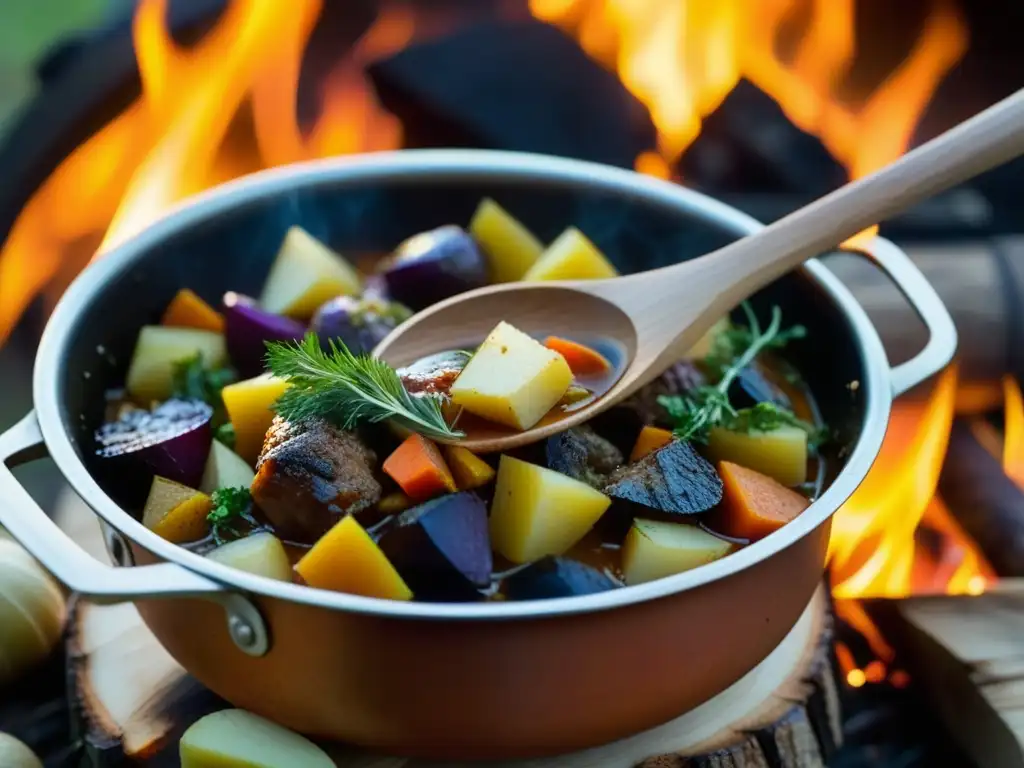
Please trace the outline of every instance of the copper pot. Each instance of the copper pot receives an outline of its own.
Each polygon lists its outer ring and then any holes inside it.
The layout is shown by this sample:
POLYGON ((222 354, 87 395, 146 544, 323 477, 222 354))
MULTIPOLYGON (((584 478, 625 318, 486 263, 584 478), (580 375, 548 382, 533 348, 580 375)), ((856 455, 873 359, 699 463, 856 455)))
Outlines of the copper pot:
POLYGON ((912 360, 890 369, 876 332, 855 300, 822 264, 812 261, 759 293, 755 303, 780 303, 787 321, 805 323, 812 333, 795 360, 810 384, 826 420, 839 430, 846 449, 834 480, 806 512, 778 532, 717 562, 659 581, 590 596, 514 603, 442 604, 389 602, 285 584, 224 567, 156 537, 94 479, 91 434, 102 418, 103 390, 121 383, 139 325, 155 321, 176 290, 186 285, 211 298, 227 290, 257 292, 287 226, 298 222, 345 253, 385 251, 413 232, 452 222, 466 223, 481 196, 491 196, 508 206, 543 239, 550 240, 567 224, 577 224, 625 271, 641 270, 701 254, 758 228, 760 224, 734 209, 678 186, 617 169, 564 159, 488 151, 406 151, 302 164, 256 174, 203 194, 87 268, 66 293, 48 323, 35 361, 34 412, 0 438, 0 522, 69 587, 99 602, 133 601, 160 642, 198 680, 229 701, 305 733, 399 753, 441 759, 539 756, 606 743, 676 717, 724 690, 771 652, 797 620, 823 573, 831 515, 861 482, 880 448, 893 397, 937 371, 954 354, 955 328, 938 297, 902 252, 877 238, 863 252, 891 275, 932 332, 926 348, 912 360), (99 563, 79 550, 34 504, 7 468, 45 449, 106 526, 114 568, 99 563))

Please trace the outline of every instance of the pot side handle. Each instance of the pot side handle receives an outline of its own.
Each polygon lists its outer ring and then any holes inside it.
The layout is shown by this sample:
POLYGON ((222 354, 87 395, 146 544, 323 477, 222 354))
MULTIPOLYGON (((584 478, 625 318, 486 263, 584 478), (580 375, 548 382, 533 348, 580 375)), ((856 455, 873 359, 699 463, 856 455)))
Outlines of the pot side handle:
POLYGON ((57 579, 70 589, 99 604, 109 604, 153 598, 200 598, 218 602, 226 609, 229 634, 237 646, 248 655, 262 656, 269 648, 268 632, 263 618, 250 600, 201 575, 176 564, 167 562, 151 565, 122 568, 106 565, 85 552, 50 519, 13 475, 10 468, 46 456, 45 445, 35 413, 31 412, 0 436, 0 524, 57 579))
POLYGON ((865 255, 887 274, 927 327, 929 338, 923 349, 911 359, 891 368, 890 377, 893 395, 898 396, 918 385, 945 367, 954 356, 957 345, 957 331, 953 320, 942 300, 918 268, 902 250, 889 240, 875 236, 870 241, 857 244, 853 249, 865 255))

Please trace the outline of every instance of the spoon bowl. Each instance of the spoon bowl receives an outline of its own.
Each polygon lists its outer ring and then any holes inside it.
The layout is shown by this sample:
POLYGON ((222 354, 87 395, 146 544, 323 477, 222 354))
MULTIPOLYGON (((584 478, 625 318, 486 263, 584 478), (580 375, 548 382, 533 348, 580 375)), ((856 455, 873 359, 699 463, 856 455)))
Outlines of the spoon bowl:
POLYGON ((622 373, 608 391, 568 413, 550 413, 526 431, 514 431, 474 419, 459 444, 477 452, 501 451, 538 441, 594 416, 651 381, 682 356, 716 320, 753 293, 800 264, 911 205, 1024 153, 1024 94, 1021 90, 953 129, 911 151, 892 164, 843 187, 759 231, 714 252, 677 265, 630 276, 596 281, 567 281, 547 283, 508 283, 460 294, 420 312, 398 327, 373 352, 392 366, 406 365, 430 353, 456 348, 475 348, 502 319, 530 335, 557 335, 581 340, 598 338, 624 349, 622 373))

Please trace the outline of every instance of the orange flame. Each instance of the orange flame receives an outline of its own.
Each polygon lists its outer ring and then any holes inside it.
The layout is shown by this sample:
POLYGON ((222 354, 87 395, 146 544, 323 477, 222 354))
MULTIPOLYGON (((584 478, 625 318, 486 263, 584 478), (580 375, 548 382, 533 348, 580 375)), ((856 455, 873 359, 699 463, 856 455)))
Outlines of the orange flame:
MULTIPOLYGON (((635 163, 636 170, 665 179, 672 165, 700 134, 702 120, 716 109, 741 78, 751 82, 775 100, 789 120, 804 131, 818 137, 854 179, 864 176, 900 157, 907 149, 920 117, 942 79, 967 49, 967 31, 951 1, 936 2, 908 56, 865 99, 854 101, 848 96, 856 55, 854 0, 529 0, 532 14, 571 33, 590 55, 618 73, 624 85, 647 107, 658 133, 659 163, 643 152, 635 163), (805 19, 792 55, 781 56, 783 32, 801 18, 805 19)), ((851 244, 874 235, 877 228, 869 228, 851 240, 851 244)))
POLYGON ((326 79, 320 118, 305 132, 298 123, 295 102, 302 55, 321 10, 321 0, 297 0, 287 3, 235 0, 198 44, 185 48, 175 44, 166 26, 167 0, 142 0, 134 20, 133 32, 142 83, 142 97, 68 156, 27 203, 0 252, 0 343, 32 299, 56 275, 68 253, 85 243, 99 254, 129 238, 181 200, 212 185, 266 167, 323 156, 398 148, 403 140, 398 121, 380 107, 363 72, 367 62, 405 46, 412 36, 415 21, 406 5, 385 5, 374 24, 326 79), (239 137, 239 116, 251 107, 252 127, 239 137))

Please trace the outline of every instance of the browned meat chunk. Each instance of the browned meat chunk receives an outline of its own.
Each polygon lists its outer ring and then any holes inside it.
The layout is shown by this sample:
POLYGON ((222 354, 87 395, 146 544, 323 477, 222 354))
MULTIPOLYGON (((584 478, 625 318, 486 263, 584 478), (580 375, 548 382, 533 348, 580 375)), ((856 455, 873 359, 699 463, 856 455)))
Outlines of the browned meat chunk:
POLYGON ((682 361, 673 365, 661 376, 643 387, 621 403, 636 412, 644 424, 656 424, 660 426, 670 426, 666 420, 667 414, 665 410, 658 402, 658 397, 665 395, 676 395, 691 391, 707 383, 706 379, 697 366, 692 361, 682 361))
POLYGON ((426 357, 398 371, 400 378, 405 389, 412 395, 433 394, 447 395, 452 384, 461 372, 471 355, 461 350, 453 350, 426 357))
POLYGON ((376 457, 354 434, 338 429, 319 419, 293 424, 276 416, 269 430, 257 466, 257 475, 250 489, 254 501, 281 537, 292 541, 313 543, 347 513, 356 514, 374 505, 380 498, 382 490, 373 473, 376 457))
POLYGON ((548 439, 546 446, 546 454, 548 467, 588 484, 595 488, 600 488, 607 481, 607 476, 624 462, 623 454, 614 444, 599 435, 587 425, 571 428, 548 439))
POLYGON ((723 483, 712 465, 697 453, 687 441, 676 440, 649 454, 637 462, 620 468, 613 473, 603 490, 609 496, 670 514, 694 514, 706 511, 720 502, 723 494, 723 483))

